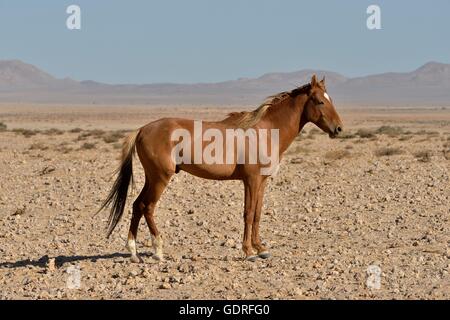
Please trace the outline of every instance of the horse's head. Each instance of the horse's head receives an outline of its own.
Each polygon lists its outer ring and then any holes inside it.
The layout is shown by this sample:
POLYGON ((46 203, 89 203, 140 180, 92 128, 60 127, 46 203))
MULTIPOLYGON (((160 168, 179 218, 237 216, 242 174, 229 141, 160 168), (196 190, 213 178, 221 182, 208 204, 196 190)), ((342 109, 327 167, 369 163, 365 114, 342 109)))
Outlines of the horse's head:
POLYGON ((315 124, 332 138, 334 138, 342 132, 343 128, 342 122, 333 104, 332 100, 326 91, 325 82, 325 77, 321 81, 317 81, 316 76, 313 75, 310 83, 311 87, 308 95, 308 99, 305 104, 303 114, 305 122, 311 122, 315 124))

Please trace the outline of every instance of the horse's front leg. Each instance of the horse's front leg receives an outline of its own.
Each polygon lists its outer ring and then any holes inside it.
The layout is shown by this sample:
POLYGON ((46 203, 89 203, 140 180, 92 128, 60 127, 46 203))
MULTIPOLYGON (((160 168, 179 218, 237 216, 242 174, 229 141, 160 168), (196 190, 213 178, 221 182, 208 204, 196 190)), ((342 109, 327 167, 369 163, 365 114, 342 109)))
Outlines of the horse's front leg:
POLYGON ((265 259, 269 258, 270 254, 266 248, 262 244, 259 234, 259 226, 261 215, 263 203, 264 192, 266 184, 266 179, 265 177, 260 186, 257 195, 256 205, 254 218, 252 228, 252 240, 251 238, 253 248, 257 251, 259 257, 265 259))
POLYGON ((257 257, 253 252, 252 243, 252 227, 254 220, 256 208, 259 187, 261 183, 260 177, 254 177, 244 181, 245 193, 244 218, 244 231, 242 247, 245 255, 245 259, 249 261, 255 261, 257 257))

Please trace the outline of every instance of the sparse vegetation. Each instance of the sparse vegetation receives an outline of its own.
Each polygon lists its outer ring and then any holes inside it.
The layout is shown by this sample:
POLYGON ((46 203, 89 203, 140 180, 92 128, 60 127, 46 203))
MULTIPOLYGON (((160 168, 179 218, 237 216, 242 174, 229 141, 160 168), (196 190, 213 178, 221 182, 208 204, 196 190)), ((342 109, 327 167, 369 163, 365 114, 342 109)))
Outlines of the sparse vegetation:
POLYGON ((401 127, 385 126, 381 126, 374 132, 378 134, 383 134, 393 137, 400 135, 404 133, 404 131, 401 127))
POLYGON ((372 138, 376 135, 375 134, 373 130, 361 128, 355 133, 361 138, 372 138))
POLYGON ((124 137, 124 133, 120 131, 116 131, 107 134, 103 136, 103 139, 105 143, 115 143, 117 142, 124 137))
POLYGON ((85 131, 80 134, 77 139, 78 141, 85 140, 89 137, 97 138, 97 139, 102 137, 105 133, 105 131, 96 129, 97 130, 93 130, 85 131))
POLYGON ((436 136, 440 135, 439 132, 435 131, 421 130, 414 132, 415 135, 423 135, 432 136, 436 136))
POLYGON ((396 147, 383 147, 375 150, 375 155, 379 157, 384 156, 390 156, 402 154, 405 152, 401 149, 396 147))
POLYGON ((303 154, 307 154, 311 153, 311 150, 300 145, 295 145, 297 146, 291 146, 293 147, 289 148, 287 154, 297 154, 301 153, 303 154))
POLYGON ((80 149, 88 150, 93 149, 97 146, 96 145, 95 143, 91 143, 85 142, 81 147, 80 149))
POLYGON ((49 146, 44 144, 45 143, 39 142, 35 143, 34 143, 30 145, 29 150, 42 150, 40 151, 48 150, 49 148, 49 146))
POLYGON ((410 135, 406 135, 402 136, 397 140, 402 141, 407 141, 411 139, 413 137, 410 135))
POLYGON ((2 122, 0 122, 0 132, 8 130, 7 129, 7 125, 2 122))
POLYGON ((42 132, 42 134, 49 135, 60 135, 64 134, 64 131, 59 129, 53 128, 46 130, 42 132))
POLYGON ((72 129, 68 132, 75 133, 79 133, 83 131, 81 128, 74 128, 72 129))
POLYGON ((341 139, 352 139, 356 137, 357 136, 353 133, 349 131, 344 131, 342 134, 338 135, 338 138, 341 139))
POLYGON ((418 161, 425 162, 430 162, 432 157, 432 151, 428 150, 421 150, 423 151, 414 152, 413 154, 418 161))
POLYGON ((35 135, 39 133, 39 131, 37 130, 32 130, 20 128, 16 128, 16 129, 11 130, 17 134, 22 134, 23 136, 28 138, 35 135))
POLYGON ((70 144, 66 141, 61 143, 57 146, 56 145, 55 151, 66 154, 72 151, 74 149, 68 146, 70 144))
POLYGON ((325 153, 324 157, 325 159, 330 161, 344 159, 344 158, 348 158, 352 155, 351 154, 348 150, 332 150, 334 151, 329 151, 325 153))
POLYGON ((44 167, 41 171, 40 169, 39 175, 45 175, 50 173, 56 170, 56 167, 52 166, 48 166, 44 167))

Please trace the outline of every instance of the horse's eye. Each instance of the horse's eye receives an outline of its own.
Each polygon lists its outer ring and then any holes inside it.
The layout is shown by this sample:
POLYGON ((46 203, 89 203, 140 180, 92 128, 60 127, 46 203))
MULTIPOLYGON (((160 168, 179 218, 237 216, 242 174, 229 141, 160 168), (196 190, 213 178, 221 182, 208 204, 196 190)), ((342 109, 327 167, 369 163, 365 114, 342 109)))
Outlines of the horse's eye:
POLYGON ((324 105, 324 102, 323 101, 319 101, 318 104, 319 105, 324 105))

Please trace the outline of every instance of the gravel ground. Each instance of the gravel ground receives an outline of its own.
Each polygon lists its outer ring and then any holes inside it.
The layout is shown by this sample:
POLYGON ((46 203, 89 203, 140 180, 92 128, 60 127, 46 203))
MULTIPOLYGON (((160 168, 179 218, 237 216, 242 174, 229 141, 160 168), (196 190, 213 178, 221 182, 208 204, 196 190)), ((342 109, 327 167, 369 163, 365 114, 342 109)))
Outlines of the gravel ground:
MULTIPOLYGON (((145 261, 141 264, 131 264, 125 244, 130 218, 130 205, 118 227, 109 240, 105 239, 107 211, 93 216, 112 185, 112 174, 118 163, 121 132, 82 131, 0 132, 0 289, 0 299, 80 299, 350 299, 450 299, 450 191, 449 184, 450 148, 450 131, 409 133, 389 131, 349 133, 346 139, 331 140, 308 127, 308 132, 301 135, 287 152, 277 176, 271 179, 266 192, 260 234, 273 255, 269 260, 243 261, 241 246, 243 227, 243 188, 238 181, 221 182, 204 180, 182 173, 175 176, 159 203, 155 219, 164 236, 165 261, 159 262, 152 258, 148 229, 143 218, 139 229, 138 248, 145 261)), ((142 168, 135 165, 136 189, 130 197, 129 205, 143 184, 142 168)))

